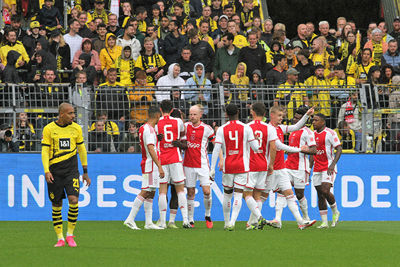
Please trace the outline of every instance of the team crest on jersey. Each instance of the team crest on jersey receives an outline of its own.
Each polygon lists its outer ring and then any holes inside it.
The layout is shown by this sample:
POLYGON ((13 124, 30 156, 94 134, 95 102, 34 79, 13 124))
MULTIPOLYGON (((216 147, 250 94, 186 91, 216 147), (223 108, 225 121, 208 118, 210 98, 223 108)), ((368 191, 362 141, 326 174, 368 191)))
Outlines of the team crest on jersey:
POLYGON ((196 134, 192 134, 190 138, 193 142, 194 141, 196 136, 194 135, 196 134))
POLYGON ((54 197, 54 193, 52 192, 50 192, 50 197, 53 201, 54 197))

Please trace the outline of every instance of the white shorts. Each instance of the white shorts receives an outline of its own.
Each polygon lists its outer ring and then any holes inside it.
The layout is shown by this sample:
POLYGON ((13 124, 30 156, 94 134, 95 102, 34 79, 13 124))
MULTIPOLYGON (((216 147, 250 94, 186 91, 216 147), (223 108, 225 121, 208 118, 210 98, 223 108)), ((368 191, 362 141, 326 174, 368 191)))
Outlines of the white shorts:
POLYGON ((165 174, 164 178, 160 178, 160 184, 165 184, 170 183, 177 184, 181 184, 185 181, 185 176, 182 163, 178 162, 179 163, 174 163, 166 165, 162 165, 165 174))
POLYGON ((295 189, 305 189, 305 186, 309 184, 309 173, 304 170, 295 170, 287 169, 288 174, 291 182, 295 189))
POLYGON ((275 192, 278 191, 284 191, 292 188, 288 173, 286 169, 283 169, 279 170, 274 170, 272 174, 269 176, 267 176, 266 183, 266 187, 265 192, 270 192, 271 190, 275 192))
POLYGON ((199 180, 201 186, 210 186, 211 182, 209 172, 209 168, 200 168, 184 167, 184 171, 186 178, 185 182, 185 186, 188 188, 195 188, 197 180, 199 180))
POLYGON ((327 171, 322 171, 324 172, 314 172, 312 177, 313 185, 315 186, 319 186, 323 183, 329 183, 333 185, 336 177, 336 172, 329 176, 327 173, 327 171))
POLYGON ((159 174, 158 169, 156 169, 152 171, 154 172, 148 173, 146 173, 142 174, 142 184, 141 189, 147 191, 156 191, 157 188, 159 188, 159 174))
POLYGON ((222 178, 222 183, 223 187, 231 188, 244 189, 244 188, 247 183, 248 177, 248 173, 229 174, 223 173, 222 178))
POLYGON ((245 187, 246 187, 245 190, 247 189, 251 190, 255 189, 260 190, 264 190, 266 186, 267 171, 262 171, 258 172, 249 172, 249 175, 248 180, 245 187))

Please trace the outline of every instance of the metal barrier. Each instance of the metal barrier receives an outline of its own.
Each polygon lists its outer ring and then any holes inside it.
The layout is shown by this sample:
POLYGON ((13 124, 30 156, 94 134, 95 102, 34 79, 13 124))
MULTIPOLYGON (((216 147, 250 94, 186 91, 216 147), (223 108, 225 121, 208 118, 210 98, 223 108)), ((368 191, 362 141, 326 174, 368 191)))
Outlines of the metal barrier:
MULTIPOLYGON (((252 103, 260 101, 266 104, 268 111, 274 104, 286 107, 286 117, 282 123, 290 124, 296 109, 302 106, 315 106, 316 112, 324 114, 327 118, 327 126, 336 129, 343 141, 343 145, 347 152, 358 152, 379 153, 400 151, 400 90, 396 87, 364 85, 360 88, 304 87, 279 87, 253 86, 247 87, 228 84, 214 85, 208 88, 166 87, 87 87, 80 84, 73 86, 69 84, 0 84, 0 122, 3 130, 0 134, 0 139, 4 139, 4 128, 11 130, 13 137, 21 151, 40 151, 41 131, 46 124, 56 119, 58 111, 58 105, 63 102, 71 102, 76 108, 76 122, 82 126, 86 145, 89 152, 140 152, 138 129, 146 120, 148 106, 156 105, 164 99, 171 99, 175 108, 180 110, 183 118, 187 122, 190 105, 201 104, 204 108, 203 121, 213 127, 221 125, 226 121, 224 106, 229 103, 236 103, 240 108, 240 120, 247 122, 251 121, 250 108, 252 103), (338 129, 339 121, 346 121, 342 128, 338 129)), ((2 144, 2 151, 6 150, 2 144)))

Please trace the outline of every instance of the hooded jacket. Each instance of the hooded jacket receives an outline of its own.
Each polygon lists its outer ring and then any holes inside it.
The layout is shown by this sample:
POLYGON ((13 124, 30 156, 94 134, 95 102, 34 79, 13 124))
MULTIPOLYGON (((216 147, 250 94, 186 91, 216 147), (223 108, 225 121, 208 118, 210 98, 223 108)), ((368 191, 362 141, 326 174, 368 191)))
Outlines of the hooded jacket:
POLYGON ((31 61, 30 65, 31 69, 31 70, 28 76, 30 81, 33 82, 34 77, 38 72, 43 73, 45 70, 50 69, 56 71, 56 61, 53 55, 46 51, 42 49, 38 51, 35 53, 39 55, 43 58, 42 59, 41 63, 37 63, 36 60, 31 61))
MULTIPOLYGON (((8 42, 8 43, 0 48, 0 58, 3 65, 6 66, 7 64, 7 56, 8 52, 12 50, 16 51, 21 54, 20 58, 17 61, 17 62, 22 59, 23 61, 24 59, 25 63, 29 63, 30 59, 23 45, 20 41, 16 41, 16 43, 12 44, 8 42)), ((15 66, 18 67, 20 66, 15 66)))
POLYGON ((210 72, 212 71, 214 56, 215 55, 214 51, 210 45, 206 42, 200 40, 197 44, 193 44, 193 43, 190 44, 190 48, 192 53, 192 57, 191 57, 193 61, 202 63, 205 67, 205 72, 210 72))
POLYGON ((9 52, 7 56, 7 60, 8 64, 7 65, 3 71, 2 75, 3 75, 2 81, 5 83, 19 83, 23 82, 21 78, 16 71, 15 64, 16 64, 18 59, 21 55, 19 52, 13 50, 9 52))
MULTIPOLYGON (((162 77, 158 80, 157 85, 158 86, 162 87, 162 89, 169 89, 175 86, 181 87, 185 85, 185 81, 179 76, 175 78, 174 79, 173 73, 173 69, 176 64, 177 63, 174 63, 169 66, 167 75, 166 75, 162 77)), ((162 102, 161 101, 166 99, 170 99, 170 97, 171 91, 160 90, 158 92, 157 90, 155 95, 158 102, 162 102)))
POLYGON ((247 88, 247 90, 240 90, 238 93, 238 99, 241 101, 246 101, 248 100, 249 92, 248 88, 249 86, 249 79, 247 75, 246 77, 246 72, 247 68, 246 64, 242 62, 238 63, 238 64, 234 75, 232 75, 230 80, 234 87, 239 88, 247 88), (244 66, 244 73, 242 77, 239 77, 238 74, 238 69, 240 65, 244 66))
MULTIPOLYGON (((81 53, 80 57, 79 55, 78 64, 80 59, 85 61, 85 63, 83 67, 83 71, 86 72, 87 78, 87 85, 92 85, 96 77, 96 69, 91 65, 90 65, 92 57, 92 55, 88 53, 81 53)), ((75 67, 73 71, 73 74, 71 78, 71 82, 74 83, 75 83, 77 71, 78 72, 81 70, 77 67, 75 67)))
POLYGON ((110 33, 109 32, 106 36, 105 43, 105 48, 102 49, 100 53, 100 57, 101 67, 102 70, 111 68, 117 58, 121 55, 122 50, 122 46, 116 45, 112 48, 111 49, 108 45, 108 39, 112 36, 116 37, 115 36, 114 34, 110 33))
POLYGON ((80 56, 83 52, 84 43, 87 41, 90 41, 92 45, 92 49, 90 53, 91 54, 91 58, 90 65, 94 67, 96 70, 97 71, 101 69, 101 64, 99 56, 97 52, 93 49, 93 45, 92 41, 88 38, 83 38, 82 40, 81 49, 76 52, 73 58, 72 65, 73 70, 79 63, 79 58, 80 56))
POLYGON ((116 44, 122 47, 129 46, 131 49, 132 58, 136 61, 140 54, 140 52, 142 48, 140 41, 134 36, 129 40, 124 40, 123 35, 118 37, 116 44))
POLYGON ((59 10, 57 7, 53 6, 50 8, 45 7, 45 5, 43 5, 38 14, 37 19, 40 23, 42 25, 49 27, 54 27, 58 25, 62 25, 64 24, 63 20, 63 16, 61 15, 59 10))
POLYGON ((43 36, 39 34, 38 37, 34 37, 31 33, 31 35, 27 35, 23 38, 22 42, 24 46, 29 57, 32 57, 35 51, 36 45, 39 40, 46 40, 43 36))
POLYGON ((124 51, 126 48, 130 48, 130 46, 125 46, 122 52, 120 57, 118 57, 112 67, 117 69, 117 81, 123 84, 124 85, 132 85, 133 83, 134 75, 135 61, 132 56, 132 52, 129 58, 124 57, 124 51))
POLYGON ((199 89, 195 91, 188 91, 184 92, 184 99, 189 102, 193 105, 198 103, 203 104, 204 108, 204 114, 208 114, 208 108, 207 104, 211 99, 211 95, 210 91, 206 91, 202 89, 209 88, 211 88, 211 83, 205 76, 205 72, 204 65, 201 63, 196 63, 194 67, 194 75, 186 81, 186 85, 191 89, 199 89), (200 66, 203 68, 203 72, 201 76, 202 77, 198 77, 196 70, 196 66, 200 66), (201 93, 204 97, 204 102, 203 100, 199 100, 199 96, 201 93))

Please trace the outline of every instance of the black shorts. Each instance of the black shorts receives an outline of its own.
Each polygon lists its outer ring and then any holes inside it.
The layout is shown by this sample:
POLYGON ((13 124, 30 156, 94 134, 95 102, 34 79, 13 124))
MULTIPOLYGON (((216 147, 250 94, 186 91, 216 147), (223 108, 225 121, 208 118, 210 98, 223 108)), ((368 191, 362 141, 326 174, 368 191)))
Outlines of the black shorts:
POLYGON ((79 177, 79 173, 78 172, 74 174, 62 174, 52 173, 54 179, 54 183, 47 183, 48 187, 48 194, 50 199, 53 203, 57 203, 61 201, 66 198, 66 194, 67 196, 71 195, 79 197, 80 187, 79 177))

